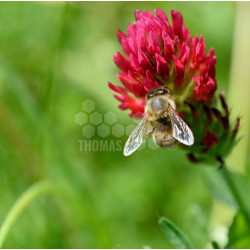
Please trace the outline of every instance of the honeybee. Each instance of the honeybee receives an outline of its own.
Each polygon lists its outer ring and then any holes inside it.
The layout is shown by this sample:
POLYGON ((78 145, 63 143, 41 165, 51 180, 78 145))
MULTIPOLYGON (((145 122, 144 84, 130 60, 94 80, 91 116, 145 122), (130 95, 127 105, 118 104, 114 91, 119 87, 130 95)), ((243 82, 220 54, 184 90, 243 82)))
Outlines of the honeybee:
POLYGON ((161 87, 154 89, 150 90, 146 97, 145 114, 143 118, 134 130, 133 130, 126 143, 123 152, 126 157, 134 152, 135 152, 142 143, 145 142, 146 137, 152 135, 155 143, 159 146, 163 148, 171 148, 176 144, 176 140, 184 144, 189 146, 193 145, 194 141, 194 137, 192 132, 190 128, 176 112, 176 105, 174 100, 169 91, 166 87, 161 87))

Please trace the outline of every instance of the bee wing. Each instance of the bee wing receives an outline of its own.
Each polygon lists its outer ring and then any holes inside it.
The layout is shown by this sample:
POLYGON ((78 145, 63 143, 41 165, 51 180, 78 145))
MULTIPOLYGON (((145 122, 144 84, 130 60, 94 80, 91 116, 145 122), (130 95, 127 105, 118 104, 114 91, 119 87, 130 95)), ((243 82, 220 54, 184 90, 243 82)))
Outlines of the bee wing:
POLYGON ((184 144, 189 146, 193 145, 194 141, 194 137, 192 132, 190 128, 189 127, 175 111, 172 107, 169 107, 169 112, 172 123, 173 131, 173 137, 177 140, 184 144))
POLYGON ((129 137, 124 147, 123 154, 126 156, 128 156, 137 150, 139 146, 143 143, 145 133, 146 133, 148 122, 148 116, 146 113, 145 115, 138 125, 137 126, 132 132, 129 137))

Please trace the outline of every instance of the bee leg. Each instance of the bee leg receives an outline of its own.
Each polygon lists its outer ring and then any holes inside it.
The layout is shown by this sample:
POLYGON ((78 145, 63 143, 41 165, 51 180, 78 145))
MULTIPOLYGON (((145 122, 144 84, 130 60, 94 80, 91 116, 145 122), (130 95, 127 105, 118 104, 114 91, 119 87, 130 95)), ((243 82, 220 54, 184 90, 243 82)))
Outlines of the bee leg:
POLYGON ((154 127, 152 126, 150 126, 148 127, 146 132, 145 135, 148 136, 152 135, 155 131, 157 129, 158 125, 154 127))

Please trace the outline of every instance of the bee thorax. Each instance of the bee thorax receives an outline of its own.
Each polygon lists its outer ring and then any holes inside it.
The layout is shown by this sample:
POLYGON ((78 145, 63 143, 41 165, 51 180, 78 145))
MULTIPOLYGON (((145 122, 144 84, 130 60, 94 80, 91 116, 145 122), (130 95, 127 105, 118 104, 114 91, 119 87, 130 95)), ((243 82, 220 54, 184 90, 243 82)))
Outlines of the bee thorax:
POLYGON ((165 107, 165 101, 164 99, 160 97, 157 97, 153 99, 150 104, 152 111, 160 111, 164 109, 165 107))

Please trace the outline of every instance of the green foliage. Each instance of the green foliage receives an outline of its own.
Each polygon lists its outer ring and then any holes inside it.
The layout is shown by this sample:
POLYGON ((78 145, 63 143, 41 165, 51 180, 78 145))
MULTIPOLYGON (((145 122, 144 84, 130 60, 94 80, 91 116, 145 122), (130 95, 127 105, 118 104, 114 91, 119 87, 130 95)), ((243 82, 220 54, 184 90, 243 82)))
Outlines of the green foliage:
POLYGON ((238 213, 234 218, 233 222, 230 228, 229 227, 228 240, 229 238, 228 243, 225 248, 238 249, 246 249, 250 248, 249 226, 246 222, 246 221, 243 214, 242 213, 238 213))
MULTIPOLYGON (((211 241, 210 236, 214 202, 221 197, 231 205, 238 208, 232 195, 227 194, 225 198, 220 185, 221 180, 216 169, 208 169, 199 164, 195 165, 188 162, 185 153, 176 147, 170 150, 145 148, 128 158, 124 158, 121 151, 100 152, 90 151, 80 151, 78 140, 82 139, 82 127, 74 123, 74 117, 81 109, 81 103, 88 98, 95 101, 97 111, 102 114, 111 111, 117 114, 118 123, 126 126, 132 123, 126 112, 118 109, 118 103, 107 86, 107 81, 117 82, 115 75, 117 70, 111 58, 120 47, 115 34, 119 28, 124 31, 128 23, 134 20, 134 11, 138 9, 151 11, 155 8, 161 8, 169 15, 169 8, 182 12, 186 24, 192 34, 201 33, 205 38, 207 50, 214 45, 218 61, 216 70, 219 89, 228 88, 228 83, 235 10, 235 2, 186 2, 53 2, 33 2, 16 3, 0 2, 0 9, 0 205, 0 227, 12 209, 15 203, 32 185, 42 180, 47 179, 60 188, 60 194, 40 195, 21 212, 10 228, 3 244, 3 248, 140 248, 145 245, 154 248, 171 248, 172 246, 162 235, 160 226, 156 223, 157 219, 156 214, 164 214, 173 221, 185 232, 196 247, 205 248, 211 241), (206 179, 207 170, 212 172, 213 186, 218 185, 212 196, 202 176, 206 179)), ((127 134, 121 138, 121 146, 126 142, 127 134)), ((116 140, 115 136, 110 136, 107 140, 116 140)), ((95 135, 96 140, 102 139, 95 135)), ((247 182, 240 179, 238 182, 247 182)))
POLYGON ((220 249, 220 248, 217 242, 213 241, 212 244, 213 248, 216 249, 220 249))
POLYGON ((194 248, 191 242, 185 234, 175 225, 169 220, 163 217, 159 219, 159 223, 163 230, 166 236, 173 246, 178 249, 192 249, 194 248))

